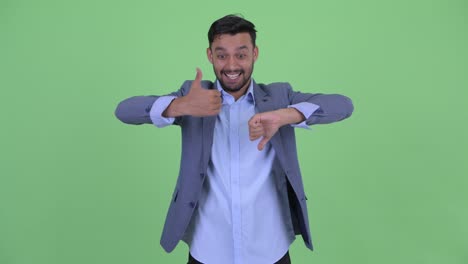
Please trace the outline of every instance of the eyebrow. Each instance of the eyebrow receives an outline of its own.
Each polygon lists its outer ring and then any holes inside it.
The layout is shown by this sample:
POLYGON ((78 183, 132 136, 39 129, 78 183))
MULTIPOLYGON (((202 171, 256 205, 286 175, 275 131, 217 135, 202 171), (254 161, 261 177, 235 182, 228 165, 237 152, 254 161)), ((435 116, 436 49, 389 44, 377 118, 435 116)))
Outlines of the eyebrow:
MULTIPOLYGON (((222 47, 217 47, 216 46, 215 51, 226 51, 226 49, 222 47)), ((240 50, 247 49, 249 48, 245 45, 239 47, 235 50, 240 50)))

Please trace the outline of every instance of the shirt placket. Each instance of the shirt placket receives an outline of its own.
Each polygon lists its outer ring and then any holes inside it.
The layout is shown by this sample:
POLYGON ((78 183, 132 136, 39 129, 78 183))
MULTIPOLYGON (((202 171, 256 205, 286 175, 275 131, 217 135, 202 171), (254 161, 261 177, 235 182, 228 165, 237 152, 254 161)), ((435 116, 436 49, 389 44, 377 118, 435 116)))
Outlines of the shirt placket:
POLYGON ((234 250, 234 264, 242 264, 241 251, 242 247, 241 228, 241 206, 240 202, 241 198, 240 187, 240 163, 240 148, 239 144, 240 140, 239 136, 240 108, 239 103, 233 103, 230 107, 230 136, 229 138, 231 162, 230 173, 232 200, 231 198, 232 218, 232 226, 234 250))

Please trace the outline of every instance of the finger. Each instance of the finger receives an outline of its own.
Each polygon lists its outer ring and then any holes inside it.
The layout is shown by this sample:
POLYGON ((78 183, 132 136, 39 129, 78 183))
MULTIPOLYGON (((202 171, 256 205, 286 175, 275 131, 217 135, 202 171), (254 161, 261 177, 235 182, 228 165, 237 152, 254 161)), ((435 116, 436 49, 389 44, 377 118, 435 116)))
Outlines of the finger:
POLYGON ((209 107, 213 110, 220 111, 221 109, 221 105, 220 104, 218 105, 219 104, 214 104, 209 107))
POLYGON ((260 116, 259 114, 255 114, 248 122, 248 125, 254 127, 258 126, 260 123, 260 116))
POLYGON ((262 127, 255 127, 257 128, 250 127, 249 130, 249 137, 251 141, 255 140, 259 138, 264 135, 264 131, 263 131, 262 127))
POLYGON ((196 74, 195 80, 193 82, 192 86, 197 86, 201 88, 201 82, 203 75, 201 69, 197 67, 196 70, 197 73, 196 74))
POLYGON ((221 96, 221 95, 220 91, 216 90, 209 90, 207 91, 209 95, 215 98, 219 98, 220 100, 221 96))
POLYGON ((251 134, 249 137, 250 141, 254 141, 258 139, 263 135, 261 134, 251 134))
POLYGON ((251 133, 255 133, 255 134, 259 133, 263 134, 263 130, 264 131, 262 126, 249 126, 249 130, 251 133))
POLYGON ((263 128, 262 124, 258 123, 255 123, 255 121, 253 121, 252 124, 248 124, 249 128, 249 130, 253 132, 255 131, 255 132, 259 131, 263 131, 264 128, 263 128))
POLYGON ((221 106, 222 104, 221 98, 219 97, 211 97, 213 98, 209 98, 206 100, 212 104, 212 105, 221 106))
POLYGON ((270 138, 263 137, 261 141, 260 141, 258 145, 258 149, 259 151, 263 150, 266 144, 268 143, 269 139, 270 138))
POLYGON ((211 110, 207 112, 207 116, 215 116, 219 114, 219 110, 211 110))

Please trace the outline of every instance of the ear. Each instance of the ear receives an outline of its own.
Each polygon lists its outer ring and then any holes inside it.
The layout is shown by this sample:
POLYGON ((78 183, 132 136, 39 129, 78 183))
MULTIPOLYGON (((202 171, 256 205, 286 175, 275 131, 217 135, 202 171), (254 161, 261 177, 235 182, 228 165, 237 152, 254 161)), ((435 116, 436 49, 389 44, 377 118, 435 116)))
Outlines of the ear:
POLYGON ((207 57, 211 64, 213 64, 213 55, 211 50, 209 46, 206 51, 207 53, 207 57))
POLYGON ((254 62, 257 60, 259 53, 258 45, 257 47, 256 45, 253 51, 253 56, 254 62))

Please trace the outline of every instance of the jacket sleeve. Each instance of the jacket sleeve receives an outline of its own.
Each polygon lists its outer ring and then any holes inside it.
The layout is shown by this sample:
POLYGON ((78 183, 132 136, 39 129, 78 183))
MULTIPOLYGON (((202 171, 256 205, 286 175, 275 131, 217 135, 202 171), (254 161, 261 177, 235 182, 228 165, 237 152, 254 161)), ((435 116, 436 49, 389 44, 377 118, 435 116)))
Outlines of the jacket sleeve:
POLYGON ((354 108, 353 104, 350 98, 342 95, 336 94, 314 94, 308 93, 294 92, 289 85, 288 93, 288 97, 290 101, 290 104, 296 104, 302 102, 307 102, 312 103, 320 107, 306 120, 306 125, 321 124, 326 124, 336 122, 350 117, 353 112, 354 108))
MULTIPOLYGON (((150 117, 151 108, 152 108, 155 102, 161 96, 151 95, 149 96, 136 96, 128 98, 120 102, 117 107, 115 111, 115 115, 118 119, 124 123, 134 125, 149 124, 153 123, 150 117)), ((188 90, 190 86, 190 82, 186 81, 178 91, 169 94, 167 95, 179 97, 185 95, 188 90)))

